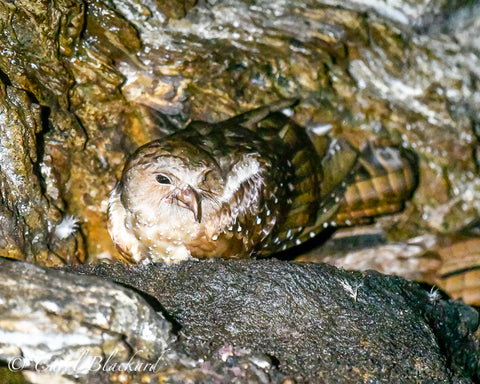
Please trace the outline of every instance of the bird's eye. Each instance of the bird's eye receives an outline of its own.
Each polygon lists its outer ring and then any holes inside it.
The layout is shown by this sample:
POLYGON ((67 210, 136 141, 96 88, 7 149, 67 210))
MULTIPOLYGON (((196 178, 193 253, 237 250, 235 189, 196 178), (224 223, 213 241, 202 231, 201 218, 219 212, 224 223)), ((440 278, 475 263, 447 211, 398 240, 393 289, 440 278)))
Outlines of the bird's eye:
POLYGON ((207 170, 207 171, 203 173, 202 178, 202 183, 208 182, 207 181, 207 179, 208 175, 213 171, 211 170, 207 170))
POLYGON ((162 174, 158 174, 157 176, 156 174, 156 181, 160 184, 171 184, 171 180, 166 176, 162 174))

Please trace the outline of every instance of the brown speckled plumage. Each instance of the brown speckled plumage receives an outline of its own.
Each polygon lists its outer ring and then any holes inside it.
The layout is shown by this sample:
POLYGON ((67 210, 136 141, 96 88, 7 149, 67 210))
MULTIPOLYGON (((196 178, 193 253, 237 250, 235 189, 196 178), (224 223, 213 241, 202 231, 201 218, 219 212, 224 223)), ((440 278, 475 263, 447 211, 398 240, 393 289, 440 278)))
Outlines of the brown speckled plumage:
POLYGON ((216 124, 193 122, 184 129, 163 139, 151 142, 139 148, 127 161, 120 181, 111 195, 109 207, 109 230, 116 245, 125 259, 130 262, 157 261, 172 263, 191 257, 204 258, 212 257, 243 258, 255 255, 263 256, 292 247, 305 241, 317 234, 337 217, 342 224, 354 222, 363 217, 397 211, 415 187, 415 161, 405 150, 392 147, 378 148, 370 146, 360 154, 345 141, 329 140, 326 136, 310 138, 306 130, 279 112, 292 104, 286 101, 274 105, 260 108, 216 124), (355 184, 370 182, 373 192, 363 197, 364 184, 355 190, 355 184), (377 209, 383 202, 386 208, 374 212, 369 208, 372 198, 377 209), (396 182, 406 175, 402 183, 396 182), (345 198, 352 200, 345 205, 345 198))

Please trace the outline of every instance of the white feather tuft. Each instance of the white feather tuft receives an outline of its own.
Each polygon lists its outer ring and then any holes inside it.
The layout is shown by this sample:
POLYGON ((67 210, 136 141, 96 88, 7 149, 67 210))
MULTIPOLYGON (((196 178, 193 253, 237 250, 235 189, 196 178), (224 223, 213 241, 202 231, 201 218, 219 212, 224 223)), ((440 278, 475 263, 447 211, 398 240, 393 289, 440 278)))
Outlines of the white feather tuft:
POLYGON ((433 285, 429 293, 427 293, 428 298, 430 302, 430 303, 435 304, 440 301, 441 297, 439 290, 435 287, 433 285))
POLYGON ((79 222, 78 218, 72 215, 65 215, 60 223, 56 225, 55 232, 55 236, 62 240, 63 240, 74 234, 79 228, 79 222))

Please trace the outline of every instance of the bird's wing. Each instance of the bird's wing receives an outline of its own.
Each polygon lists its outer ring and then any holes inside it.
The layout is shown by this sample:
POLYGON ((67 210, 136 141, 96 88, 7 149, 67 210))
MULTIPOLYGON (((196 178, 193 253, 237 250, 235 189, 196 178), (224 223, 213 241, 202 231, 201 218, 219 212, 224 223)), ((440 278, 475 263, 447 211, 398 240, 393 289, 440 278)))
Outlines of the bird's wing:
POLYGON ((141 250, 142 246, 131 230, 127 229, 126 222, 126 211, 120 199, 120 184, 118 182, 110 196, 108 210, 108 230, 115 245, 127 262, 132 263, 139 262, 141 259, 141 250))
POLYGON ((222 204, 220 226, 229 226, 238 221, 245 224, 247 216, 251 215, 255 216, 259 214, 264 193, 265 182, 264 177, 269 165, 255 153, 248 153, 242 155, 241 159, 232 166, 226 177, 223 195, 219 198, 222 204))
POLYGON ((269 114, 282 111, 286 109, 292 108, 298 103, 298 99, 284 99, 256 109, 248 111, 239 115, 219 123, 232 126, 239 125, 249 129, 255 130, 257 123, 266 118, 269 114))

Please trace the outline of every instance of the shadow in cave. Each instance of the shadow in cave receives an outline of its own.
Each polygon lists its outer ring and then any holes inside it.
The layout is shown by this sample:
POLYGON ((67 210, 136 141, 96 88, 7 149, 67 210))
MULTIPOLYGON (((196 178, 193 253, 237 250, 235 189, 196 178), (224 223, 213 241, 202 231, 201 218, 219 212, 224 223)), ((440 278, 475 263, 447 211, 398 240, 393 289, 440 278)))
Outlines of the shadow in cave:
POLYGON ((269 256, 280 260, 289 261, 293 260, 297 257, 323 245, 330 239, 333 234, 338 228, 333 227, 329 227, 313 238, 299 245, 280 252, 274 254, 269 256))
POLYGON ((122 283, 115 281, 115 285, 116 284, 136 293, 141 296, 154 311, 162 313, 164 317, 172 326, 171 332, 175 335, 178 336, 181 329, 182 329, 182 325, 177 321, 173 315, 168 312, 158 299, 151 295, 142 291, 135 287, 128 284, 122 283))

